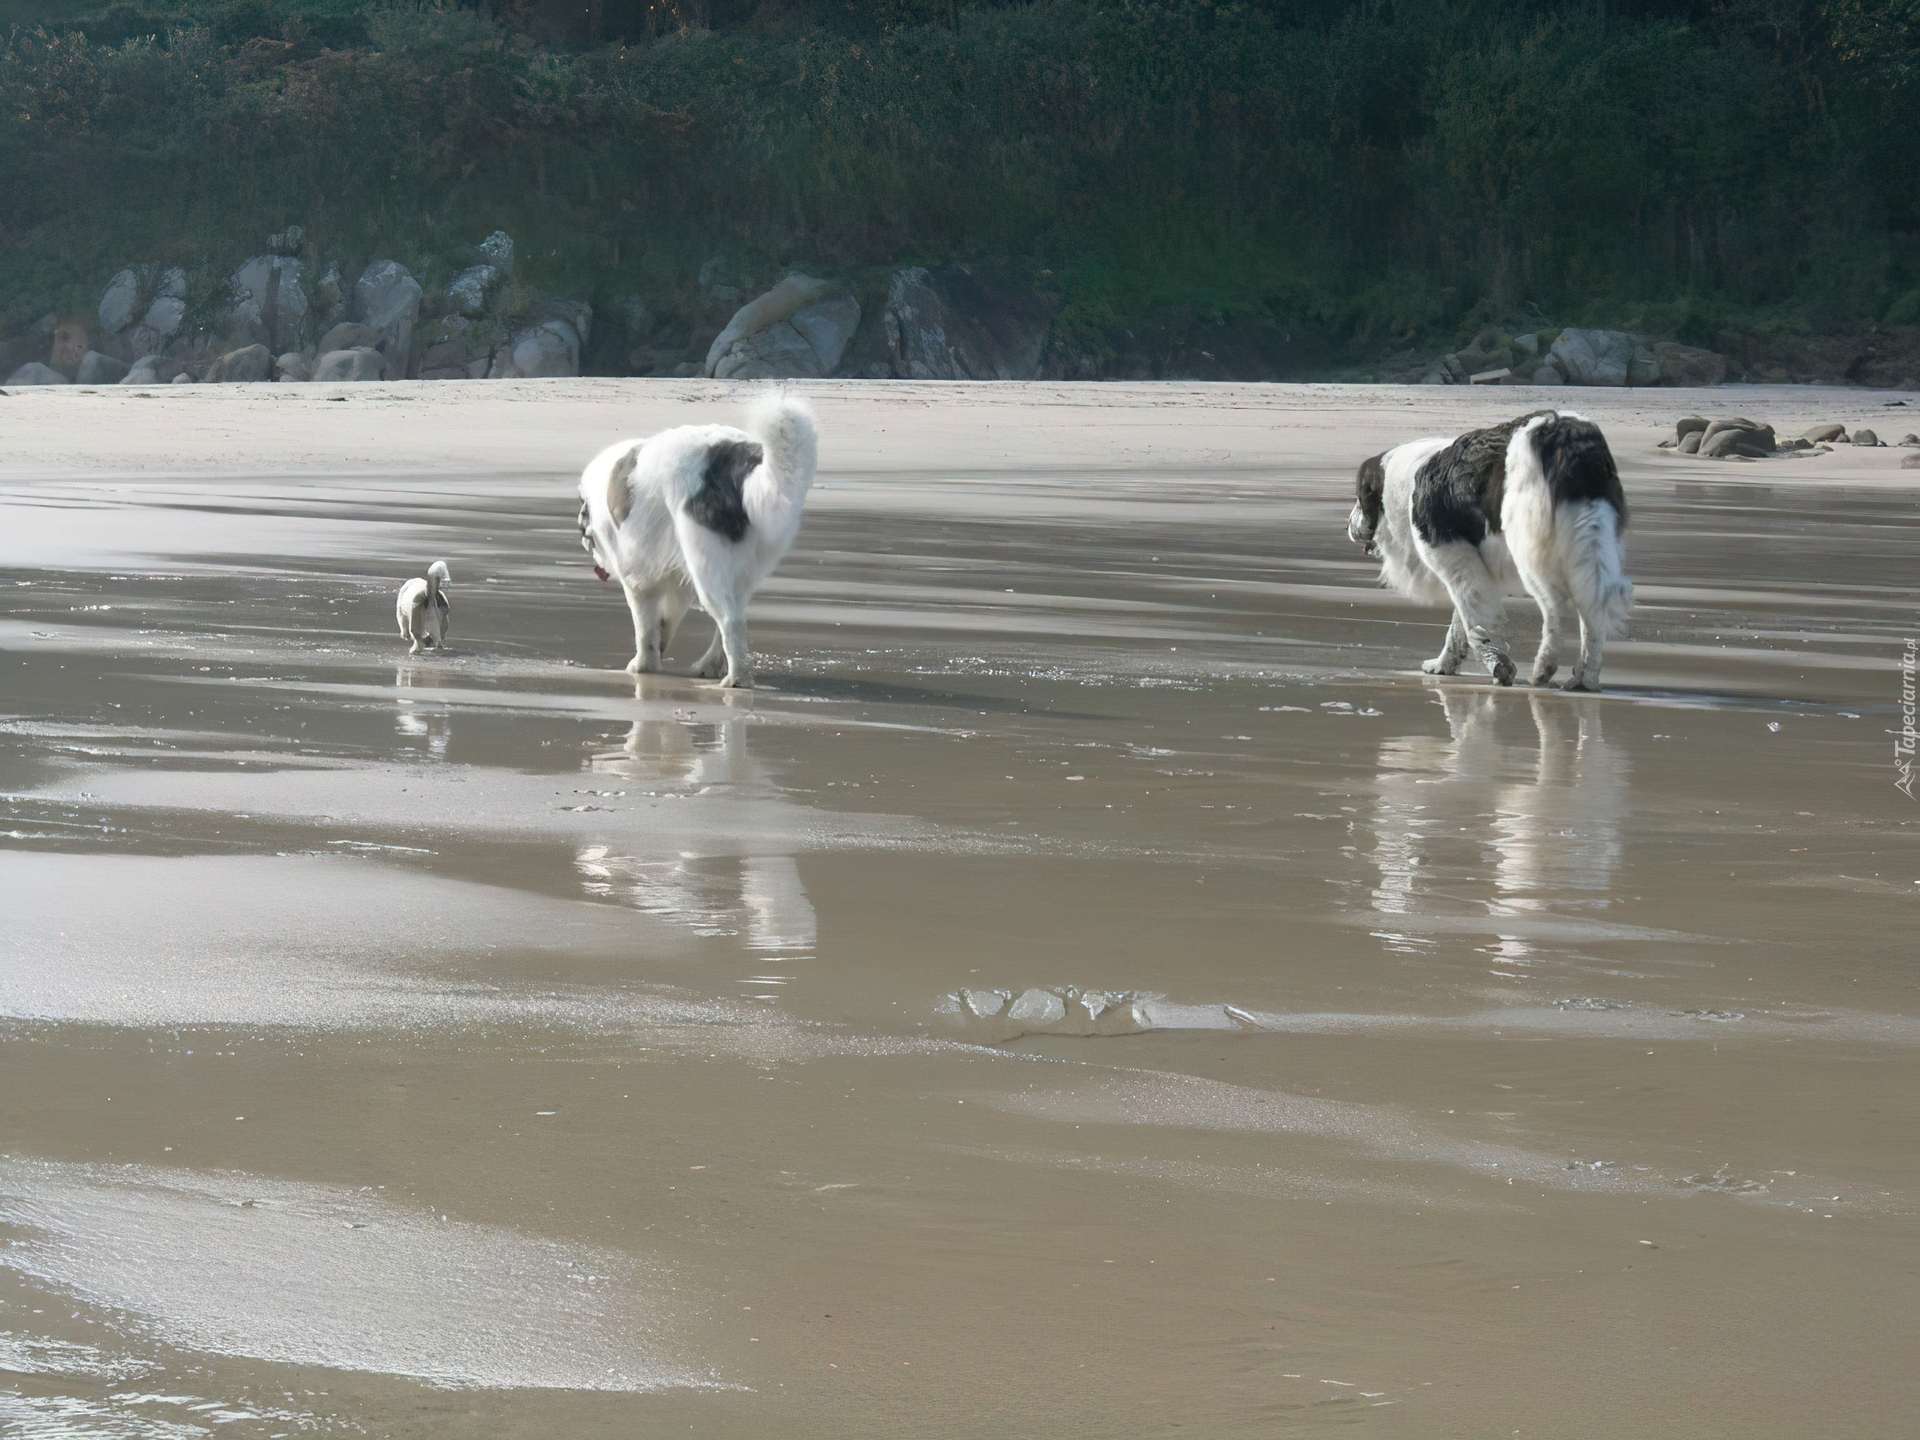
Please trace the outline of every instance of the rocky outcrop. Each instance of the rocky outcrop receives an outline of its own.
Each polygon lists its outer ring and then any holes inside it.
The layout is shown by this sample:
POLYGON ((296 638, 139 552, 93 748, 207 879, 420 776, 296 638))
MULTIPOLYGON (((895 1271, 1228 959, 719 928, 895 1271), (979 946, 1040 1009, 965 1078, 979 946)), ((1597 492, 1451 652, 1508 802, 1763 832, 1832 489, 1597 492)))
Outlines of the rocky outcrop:
POLYGON ((337 351, 359 348, 376 348, 381 337, 379 331, 369 326, 352 321, 335 324, 322 336, 316 352, 323 355, 337 351))
POLYGON ((797 309, 786 310, 794 300, 818 295, 824 283, 792 275, 773 290, 742 308, 709 349, 713 377, 742 380, 823 377, 835 372, 860 324, 861 309, 856 299, 846 295, 812 299, 797 309), (788 313, 749 332, 744 327, 784 310, 788 313))
POLYGON ((183 269, 146 265, 122 269, 111 278, 103 294, 96 313, 110 349, 128 359, 159 352, 179 331, 185 318, 186 275, 183 269))
MULTIPOLYGON (((787 276, 770 290, 741 306, 710 344, 705 360, 703 373, 722 379, 736 374, 745 362, 745 349, 737 356, 729 354, 739 345, 775 325, 784 323, 801 310, 826 298, 833 288, 829 282, 795 272, 787 276), (720 371, 723 360, 731 366, 725 375, 720 371)), ((780 337, 779 341, 769 343, 769 351, 778 351, 787 337, 780 337)), ((811 373, 823 373, 816 368, 811 373)))
POLYGON ((442 318, 429 333, 419 364, 419 378, 434 380, 484 378, 503 339, 497 327, 470 320, 459 313, 442 318))
POLYGON ((130 367, 127 362, 89 349, 83 357, 74 374, 74 383, 82 385, 116 385, 129 373, 130 367))
POLYGON ((410 373, 414 327, 419 317, 423 289, 405 267, 391 260, 379 260, 367 266, 354 285, 352 305, 353 318, 376 333, 373 347, 380 352, 393 378, 403 378, 410 373))
POLYGON ((918 267, 898 272, 891 281, 881 323, 884 351, 881 368, 895 378, 955 380, 1028 379, 1037 375, 1048 334, 1052 310, 1045 296, 1032 285, 1008 273, 987 267, 953 264, 931 271, 918 267))
POLYGON ((290 352, 279 356, 274 360, 273 379, 278 382, 293 383, 305 382, 312 379, 313 365, 305 355, 299 352, 290 352))
POLYGON ((1738 416, 1708 421, 1698 415, 1680 419, 1672 437, 1658 442, 1661 448, 1706 459, 1729 461, 1755 461, 1771 459, 1792 459, 1832 453, 1835 445, 1883 446, 1873 431, 1865 428, 1857 429, 1850 439, 1842 424, 1827 422, 1807 427, 1798 438, 1780 442, 1773 426, 1738 416))
POLYGON ((7 386, 18 387, 48 385, 65 385, 71 383, 68 376, 46 364, 39 362, 30 362, 15 370, 4 382, 7 386))
POLYGON ((543 303, 545 317, 515 332, 506 343, 495 350, 485 375, 489 378, 560 378, 580 375, 581 358, 591 330, 592 308, 586 303, 554 299, 543 303))
POLYGON ((268 380, 272 365, 272 355, 265 344, 253 344, 228 352, 210 363, 204 378, 211 383, 256 383, 268 380))
POLYGON ((1511 337, 1491 329, 1482 331, 1470 346, 1436 360, 1423 377, 1421 383, 1486 383, 1614 387, 1662 385, 1692 387, 1718 385, 1727 377, 1726 358, 1713 352, 1622 331, 1570 328, 1558 331, 1525 333, 1511 337))
POLYGON ((185 372, 185 367, 180 361, 160 355, 147 355, 134 360, 127 374, 119 383, 123 385, 153 385, 170 383, 185 372))
POLYGON ((308 300, 300 284, 302 261, 271 254, 248 259, 232 276, 229 283, 234 298, 227 313, 235 323, 238 337, 278 352, 298 347, 306 335, 308 300))
POLYGON ((513 242, 505 231, 496 230, 475 248, 480 259, 462 269, 449 285, 447 293, 456 314, 475 319, 484 314, 495 291, 511 272, 514 254, 513 242))
POLYGON ((378 351, 370 347, 358 347, 321 354, 315 366, 313 376, 314 382, 355 383, 378 381, 385 377, 386 360, 378 351))

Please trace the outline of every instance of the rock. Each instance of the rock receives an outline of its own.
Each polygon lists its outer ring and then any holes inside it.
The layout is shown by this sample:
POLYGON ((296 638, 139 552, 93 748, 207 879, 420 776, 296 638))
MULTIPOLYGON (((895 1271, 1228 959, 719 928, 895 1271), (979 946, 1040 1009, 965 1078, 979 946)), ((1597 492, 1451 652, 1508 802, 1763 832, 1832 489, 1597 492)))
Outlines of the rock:
POLYGON ((331 326, 345 318, 346 296, 342 274, 338 262, 333 262, 326 266, 314 287, 312 305, 315 322, 320 326, 331 326))
POLYGON ((268 380, 272 365, 272 355, 265 344, 254 344, 231 351, 212 362, 204 378, 210 383, 256 383, 268 380))
POLYGON ((83 357, 75 372, 75 383, 85 385, 116 385, 130 372, 129 363, 90 349, 83 357))
POLYGON ((515 252, 512 238, 504 230, 496 230, 490 234, 476 247, 487 261, 504 272, 510 272, 513 266, 515 252))
POLYGON ((177 360, 163 356, 150 354, 135 360, 127 374, 119 383, 123 385, 150 385, 171 383, 174 378, 183 372, 185 367, 177 360))
POLYGON ((1902 469, 1920 469, 1920 453, 1902 457, 1900 464, 1902 469))
POLYGON ((1530 383, 1537 386, 1560 386, 1567 383, 1563 374, 1556 364, 1546 360, 1534 370, 1530 383))
POLYGON ((1569 384, 1587 386, 1623 386, 1627 384, 1635 347, 1634 337, 1623 332, 1569 328, 1560 333, 1548 354, 1569 384))
POLYGON ((385 359, 376 349, 363 346, 321 354, 314 368, 313 377, 314 382, 353 383, 376 381, 384 378, 386 371, 385 359))
POLYGON ((1695 387, 1718 386, 1725 379, 1727 364, 1725 357, 1711 351, 1669 342, 1659 342, 1652 345, 1651 352, 1656 371, 1655 380, 1647 382, 1676 387, 1695 387))
POLYGON ((130 267, 117 272, 109 282, 100 300, 97 312, 103 331, 108 334, 117 334, 133 323, 140 302, 141 284, 140 276, 130 267))
POLYGON ((831 375, 839 365, 858 328, 862 313, 859 303, 851 296, 839 296, 814 304, 794 314, 790 323, 806 340, 818 358, 821 375, 831 375))
POLYGON ((1513 343, 1518 346, 1528 355, 1537 357, 1539 353, 1539 336, 1533 332, 1515 337, 1513 343))
POLYGON ((1714 421, 1708 425, 1704 433, 1703 445, 1719 433, 1728 430, 1737 430, 1756 431, 1761 428, 1757 423, 1742 417, 1733 417, 1714 421))
POLYGON ((300 352, 289 352, 275 358, 273 378, 278 382, 297 383, 309 381, 312 377, 312 363, 300 352))
POLYGON ((1067 1006, 1059 994, 1035 987, 1028 989, 1012 1002, 1006 1013, 1009 1021, 1044 1024, 1055 1023, 1065 1019, 1067 1006))
MULTIPOLYGON (((179 328, 185 316, 185 302, 184 293, 178 295, 163 293, 154 299, 143 318, 140 327, 163 340, 173 335, 179 328)), ((184 283, 183 272, 169 271, 168 275, 180 275, 182 287, 184 283)))
POLYGON ((1815 444, 1847 440, 1847 433, 1844 425, 1829 422, 1812 426, 1803 432, 1801 438, 1815 444))
POLYGON ((891 282, 882 321, 889 364, 894 377, 919 379, 1029 379, 1036 374, 1048 335, 1051 311, 1047 300, 1030 284, 1010 274, 983 267, 951 264, 932 272, 918 267, 897 272, 891 282))
POLYGON ((1704 432, 1708 427, 1709 423, 1705 418, 1697 416, 1684 417, 1676 423, 1676 439, 1684 439, 1686 435, 1696 432, 1704 432))
POLYGON ((269 252, 277 256, 294 256, 299 253, 304 239, 303 227, 296 225, 290 225, 283 230, 269 236, 266 243, 269 252))
POLYGON ((569 320, 556 318, 522 330, 512 337, 511 344, 495 354, 486 376, 497 379, 569 377, 578 375, 582 338, 569 320))
POLYGON ((1858 428, 1852 434, 1851 443, 1856 446, 1876 447, 1881 445, 1876 433, 1872 429, 1858 428))
POLYGON ((1451 383, 1444 369, 1436 365, 1425 373, 1418 383, 1424 385, 1441 385, 1451 383))
POLYGON ((84 316, 64 316, 58 318, 52 328, 49 365, 71 378, 90 349, 88 322, 84 316))
POLYGON ((783 320, 734 341, 719 357, 711 372, 714 378, 747 380, 783 378, 814 378, 824 374, 817 353, 794 324, 783 320))
POLYGON ((447 294, 454 302, 459 315, 477 317, 484 313, 489 299, 504 277, 500 268, 492 264, 481 264, 468 267, 460 272, 448 286, 447 294))
POLYGON ((418 283, 404 267, 388 259, 372 263, 362 273, 354 286, 353 313, 356 319, 379 334, 374 346, 385 358, 390 375, 400 379, 408 374, 412 350, 412 333, 419 314, 422 291, 418 283))
POLYGON ((721 359, 735 343, 757 334, 775 324, 788 320, 799 311, 826 298, 832 289, 829 282, 795 272, 787 276, 770 290, 739 308, 709 347, 703 373, 716 376, 721 359))
POLYGON ((1704 430, 1691 431, 1680 437, 1678 444, 1679 452, 1685 454, 1696 454, 1700 450, 1702 440, 1704 436, 1704 430))
POLYGON ((1705 432, 1699 451, 1701 455, 1711 458, 1722 458, 1729 455, 1756 452, 1760 454, 1772 453, 1770 444, 1763 447, 1760 430, 1728 427, 1705 432))
POLYGON ((1901 446, 1920 446, 1920 434, 1909 433, 1903 436, 1898 443, 1901 446))
POLYGON ((479 325, 459 314, 442 318, 432 331, 420 359, 419 374, 422 379, 460 379, 484 377, 504 339, 500 331, 491 324, 479 325))
POLYGON ((322 338, 316 353, 323 355, 337 351, 360 348, 375 348, 380 337, 379 332, 372 327, 354 322, 342 322, 329 329, 322 338))
POLYGON ((1001 992, 972 989, 960 991, 960 997, 970 1013, 977 1018, 988 1018, 998 1015, 1008 1002, 1009 997, 1001 992))
POLYGON ((29 362, 13 372, 4 383, 9 386, 65 385, 70 383, 68 376, 60 371, 40 362, 29 362))
POLYGON ((234 299, 227 312, 239 322, 241 333, 273 354, 297 347, 305 334, 308 300, 299 283, 303 262, 274 255, 249 258, 231 277, 234 299))
POLYGON ((194 383, 193 376, 184 369, 174 374, 168 383, 173 385, 190 384, 194 383))

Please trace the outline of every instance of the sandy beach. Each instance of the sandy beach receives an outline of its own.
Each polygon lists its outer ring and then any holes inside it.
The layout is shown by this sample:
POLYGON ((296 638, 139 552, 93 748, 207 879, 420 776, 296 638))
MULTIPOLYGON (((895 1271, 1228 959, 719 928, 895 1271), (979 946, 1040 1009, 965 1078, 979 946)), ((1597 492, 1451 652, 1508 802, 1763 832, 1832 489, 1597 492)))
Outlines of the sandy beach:
MULTIPOLYGON (((1920 1182, 1920 1024, 1912 962, 1920 808, 1896 786, 1920 483, 1895 441, 1920 426, 1920 394, 1783 387, 1621 391, 1318 386, 815 383, 822 464, 799 543, 750 610, 757 690, 626 674, 631 625, 578 546, 574 477, 602 445, 680 422, 737 421, 749 390, 704 380, 14 389, 0 412, 0 1431, 31 1436, 1277 1436, 1344 1426, 1389 1436, 1890 1436, 1920 1402, 1910 1335, 1920 1182), (1559 400, 1604 425, 1631 501, 1636 613, 1595 697, 1421 676, 1446 618, 1385 593, 1343 527, 1361 457, 1559 400), (1684 414, 1873 427, 1888 445, 1741 465, 1656 449, 1684 414), (410 658, 394 631, 393 590, 438 557, 452 568, 452 649, 410 658)), ((709 634, 694 616, 671 657, 690 664, 709 634)))

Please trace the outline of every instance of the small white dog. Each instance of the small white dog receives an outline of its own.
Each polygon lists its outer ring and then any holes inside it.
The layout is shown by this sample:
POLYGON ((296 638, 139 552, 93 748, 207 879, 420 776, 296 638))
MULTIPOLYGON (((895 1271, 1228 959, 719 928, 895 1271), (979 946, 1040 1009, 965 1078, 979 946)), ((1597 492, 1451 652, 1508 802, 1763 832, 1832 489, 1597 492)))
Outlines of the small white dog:
POLYGON ((449 626, 450 606, 444 587, 450 582, 450 573, 445 561, 435 561, 429 568, 426 578, 409 579, 399 590, 396 605, 396 613, 401 636, 411 642, 409 653, 419 653, 424 643, 434 649, 444 649, 449 626))
POLYGON ((1412 599, 1451 605, 1453 613, 1442 652, 1421 665, 1426 672, 1452 676, 1472 649, 1501 686, 1514 681, 1503 602, 1507 595, 1526 592, 1542 609, 1542 635, 1530 678, 1534 686, 1548 685, 1559 666, 1559 636, 1577 620, 1580 638, 1579 664, 1561 688, 1597 692, 1606 638, 1623 632, 1634 589, 1624 574, 1623 537, 1629 512, 1613 457, 1598 426, 1573 412, 1542 411, 1461 436, 1410 441, 1361 463, 1348 535, 1382 562, 1381 582, 1412 599))
POLYGON ((624 441, 601 452, 586 467, 580 480, 582 541, 601 580, 620 579, 634 623, 636 654, 626 668, 633 673, 656 673, 687 609, 698 607, 715 620, 717 635, 693 672, 734 688, 751 688, 752 677, 745 622, 747 602, 794 543, 817 463, 817 430, 811 406, 798 397, 775 392, 753 407, 746 431, 722 426, 682 426, 641 441, 624 441))

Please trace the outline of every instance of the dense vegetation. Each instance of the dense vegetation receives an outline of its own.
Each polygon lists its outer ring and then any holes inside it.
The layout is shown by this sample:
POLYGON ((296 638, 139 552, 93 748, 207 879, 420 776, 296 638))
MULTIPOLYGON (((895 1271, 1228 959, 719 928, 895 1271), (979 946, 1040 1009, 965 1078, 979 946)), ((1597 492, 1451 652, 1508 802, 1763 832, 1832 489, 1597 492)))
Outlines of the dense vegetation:
POLYGON ((533 282, 594 299, 636 289, 670 310, 716 256, 751 281, 794 263, 843 271, 906 260, 994 257, 1049 271, 1065 302, 1057 326, 1093 334, 1169 312, 1311 323, 1356 355, 1468 333, 1485 318, 1539 312, 1564 322, 1625 322, 1704 343, 1726 327, 1920 322, 1920 0, 1244 0, 787 0, 497 0, 489 7, 334 0, 122 0, 103 9, 48 0, 0 3, 0 325, 17 326, 49 308, 89 308, 112 270, 132 260, 180 260, 215 275, 293 221, 327 254, 391 256, 430 273, 497 225, 516 236, 533 282))

